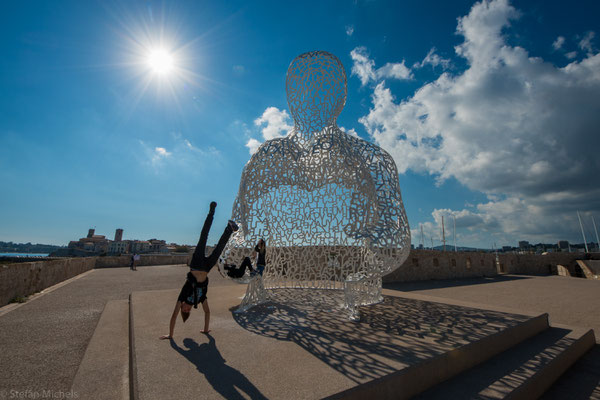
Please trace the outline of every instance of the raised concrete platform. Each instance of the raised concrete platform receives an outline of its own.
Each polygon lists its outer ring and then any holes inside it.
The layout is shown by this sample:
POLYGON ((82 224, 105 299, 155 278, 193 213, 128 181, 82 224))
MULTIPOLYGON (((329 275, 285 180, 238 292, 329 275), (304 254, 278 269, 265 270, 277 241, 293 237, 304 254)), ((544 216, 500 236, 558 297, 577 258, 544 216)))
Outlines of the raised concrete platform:
POLYGON ((245 286, 209 288, 209 301, 211 309, 211 332, 208 336, 198 333, 203 325, 203 314, 199 307, 185 324, 178 320, 173 341, 161 341, 157 337, 168 332, 168 323, 179 290, 136 292, 132 294, 133 337, 137 386, 134 396, 140 399, 191 398, 263 398, 277 399, 362 398, 369 396, 384 398, 406 398, 419 393, 548 329, 547 315, 522 315, 497 309, 484 310, 470 307, 466 304, 421 296, 387 292, 384 303, 362 308, 361 322, 350 322, 341 308, 343 300, 341 292, 289 289, 272 291, 272 301, 240 314, 231 313, 244 295, 245 286))

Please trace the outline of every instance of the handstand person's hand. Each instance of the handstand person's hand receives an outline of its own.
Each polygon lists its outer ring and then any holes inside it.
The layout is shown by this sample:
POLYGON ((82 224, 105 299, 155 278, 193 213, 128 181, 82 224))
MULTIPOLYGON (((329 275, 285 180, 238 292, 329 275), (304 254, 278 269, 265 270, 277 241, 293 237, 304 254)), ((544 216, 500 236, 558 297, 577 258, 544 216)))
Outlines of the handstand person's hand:
POLYGON ((159 337, 160 340, 171 339, 173 338, 169 335, 163 335, 159 337))
POLYGON ((201 330, 200 333, 207 334, 212 331, 210 330, 210 328, 209 330, 201 330))

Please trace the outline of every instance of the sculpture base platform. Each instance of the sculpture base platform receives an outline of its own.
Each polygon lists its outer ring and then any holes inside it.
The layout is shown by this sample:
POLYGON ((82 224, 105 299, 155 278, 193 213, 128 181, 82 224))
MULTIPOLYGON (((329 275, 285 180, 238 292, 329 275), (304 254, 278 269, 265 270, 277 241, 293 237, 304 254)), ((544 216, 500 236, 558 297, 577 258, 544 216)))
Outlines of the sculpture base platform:
MULTIPOLYGON (((200 334, 205 319, 199 307, 185 324, 178 318, 174 340, 158 340, 165 333, 179 290, 133 292, 130 303, 131 331, 131 378, 132 398, 147 399, 181 398, 208 399, 216 398, 291 399, 340 398, 406 398, 424 391, 452 376, 528 340, 533 340, 549 328, 547 315, 520 315, 499 309, 479 309, 467 304, 406 293, 384 290, 384 302, 361 308, 361 321, 349 321, 343 310, 343 291, 292 289, 270 290, 271 300, 242 313, 234 313, 245 293, 245 285, 209 288, 208 297, 211 310, 211 331, 209 335, 200 334)), ((574 351, 580 355, 594 342, 592 331, 575 334, 566 330, 552 333, 563 341, 559 351, 550 350, 554 356, 574 351)), ((560 361, 563 370, 572 364, 560 361)), ((506 379, 511 385, 518 380, 506 379)), ((97 340, 110 340, 105 335, 97 340)), ((529 380, 521 378, 519 385, 529 380)))

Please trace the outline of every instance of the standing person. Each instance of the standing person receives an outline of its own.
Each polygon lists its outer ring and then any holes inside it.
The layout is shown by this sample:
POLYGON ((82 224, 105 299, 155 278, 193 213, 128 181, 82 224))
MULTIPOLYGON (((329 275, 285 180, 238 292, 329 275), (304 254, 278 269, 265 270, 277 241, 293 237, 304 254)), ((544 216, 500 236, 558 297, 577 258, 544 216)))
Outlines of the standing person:
POLYGON ((130 264, 130 269, 133 270, 134 270, 135 256, 135 254, 133 254, 131 255, 130 264))
POLYGON ((188 272, 186 281, 181 290, 176 302, 175 308, 171 317, 169 328, 169 335, 162 335, 160 339, 172 339, 177 317, 180 312, 184 323, 188 319, 192 308, 197 308, 198 303, 201 303, 205 316, 204 328, 201 333, 209 333, 210 311, 206 295, 208 287, 208 272, 216 263, 232 233, 238 230, 238 225, 230 219, 217 245, 210 255, 206 257, 205 252, 208 235, 213 221, 214 213, 217 203, 213 201, 210 205, 210 209, 201 232, 200 238, 193 255, 190 264, 190 272, 188 272))
POLYGON ((139 254, 135 253, 133 257, 133 270, 137 271, 137 264, 141 257, 139 254))
POLYGON ((256 265, 257 265, 256 269, 258 273, 262 276, 266 265, 266 245, 265 240, 261 238, 258 242, 254 249, 255 253, 257 253, 257 261, 256 265))

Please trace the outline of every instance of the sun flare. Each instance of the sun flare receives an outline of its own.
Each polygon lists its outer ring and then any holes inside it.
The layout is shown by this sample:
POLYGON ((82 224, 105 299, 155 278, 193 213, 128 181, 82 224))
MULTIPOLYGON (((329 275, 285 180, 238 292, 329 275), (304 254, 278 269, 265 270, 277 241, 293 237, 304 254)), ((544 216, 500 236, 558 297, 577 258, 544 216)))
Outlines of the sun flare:
POLYGON ((150 51, 147 59, 147 63, 151 70, 155 73, 159 75, 166 75, 170 73, 174 68, 174 60, 172 55, 167 51, 163 49, 155 49, 150 51))

